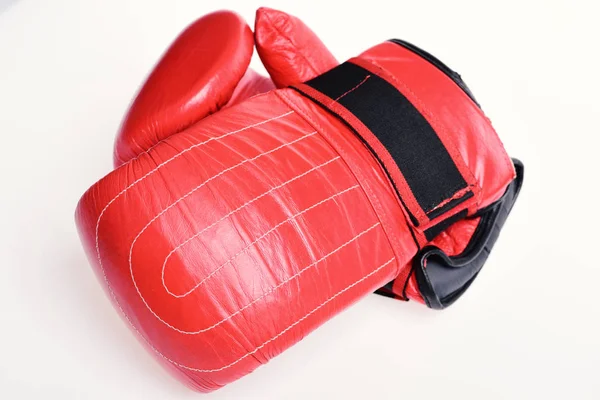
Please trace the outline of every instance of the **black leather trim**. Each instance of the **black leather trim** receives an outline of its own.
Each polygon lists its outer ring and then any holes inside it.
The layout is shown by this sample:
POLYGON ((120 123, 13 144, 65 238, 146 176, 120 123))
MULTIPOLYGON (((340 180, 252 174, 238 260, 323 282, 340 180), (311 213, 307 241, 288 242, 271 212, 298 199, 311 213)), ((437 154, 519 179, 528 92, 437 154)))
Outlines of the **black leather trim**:
POLYGON ((519 160, 513 159, 517 175, 515 179, 508 187, 503 197, 478 215, 482 216, 476 230, 468 245, 462 253, 456 256, 449 256, 440 249, 434 246, 428 246, 422 249, 414 259, 414 269, 420 292, 428 306, 435 309, 443 309, 454 303, 468 288, 484 265, 517 198, 523 182, 524 166, 519 160))

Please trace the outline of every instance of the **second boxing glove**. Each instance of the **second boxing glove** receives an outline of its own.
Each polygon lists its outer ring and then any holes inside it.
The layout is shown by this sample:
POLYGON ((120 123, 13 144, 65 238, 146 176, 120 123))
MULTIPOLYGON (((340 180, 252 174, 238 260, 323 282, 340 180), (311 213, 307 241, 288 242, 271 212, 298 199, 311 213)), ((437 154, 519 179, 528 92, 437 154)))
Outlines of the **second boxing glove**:
POLYGON ((192 23, 173 43, 150 74, 131 106, 123 122, 115 142, 114 163, 116 168, 174 133, 181 131, 222 108, 233 105, 257 94, 310 79, 337 65, 337 61, 311 30, 298 19, 268 8, 262 8, 257 11, 255 29, 258 50, 262 60, 273 81, 256 73, 249 67, 254 45, 253 33, 242 17, 231 11, 220 11, 209 14, 192 23), (284 38, 279 31, 287 33, 284 38))

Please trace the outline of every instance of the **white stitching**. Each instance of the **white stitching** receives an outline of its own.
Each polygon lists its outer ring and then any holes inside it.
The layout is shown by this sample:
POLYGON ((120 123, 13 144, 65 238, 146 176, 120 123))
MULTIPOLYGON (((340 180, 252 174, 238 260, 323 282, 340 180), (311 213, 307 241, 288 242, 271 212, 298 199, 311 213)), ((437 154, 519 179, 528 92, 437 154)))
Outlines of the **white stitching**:
POLYGON ((317 311, 340 295, 349 290, 360 283, 381 270, 395 260, 395 256, 388 260, 388 261, 381 265, 371 272, 330 297, 312 310, 280 332, 278 334, 267 340, 253 350, 247 353, 229 364, 219 368, 213 369, 199 369, 186 366, 177 363, 171 360, 167 359, 175 365, 182 368, 197 372, 206 373, 218 372, 226 369, 238 363, 244 359, 256 353, 270 343, 274 341, 299 324, 317 311))
MULTIPOLYGON (((168 163, 188 151, 203 144, 205 144, 213 140, 217 140, 238 132, 281 118, 294 112, 293 110, 286 113, 226 134, 219 137, 213 137, 204 142, 196 144, 186 149, 160 164, 140 178, 135 181, 120 192, 112 199, 108 203, 102 210, 98 217, 95 229, 96 252, 101 271, 108 290, 115 303, 126 320, 133 329, 156 354, 167 361, 178 367, 198 372, 216 372, 224 370, 236 364, 247 357, 254 354, 271 342, 277 339, 334 299, 379 271, 392 262, 394 257, 371 272, 330 297, 318 306, 308 313, 270 339, 264 342, 252 351, 247 353, 231 363, 220 368, 203 370, 190 367, 180 364, 162 354, 138 329, 131 320, 120 304, 108 280, 101 258, 99 244, 99 225, 102 217, 110 205, 130 189, 168 163)), ((298 272, 297 274, 304 272, 306 268, 298 272)), ((373 229, 378 223, 369 229, 373 229)), ((241 308, 238 313, 242 311, 241 308)))
MULTIPOLYGON (((132 242, 130 250, 130 255, 135 244, 139 238, 147 229, 150 225, 163 215, 170 209, 188 197, 211 181, 228 172, 248 162, 254 161, 259 158, 265 156, 310 137, 317 133, 315 131, 289 142, 281 145, 275 148, 248 159, 246 159, 224 170, 209 178, 179 198, 177 200, 161 211, 146 224, 136 236, 132 242)), ((221 221, 217 221, 212 226, 221 221)))
MULTIPOLYGON (((294 109, 290 111, 254 124, 252 124, 237 130, 229 132, 219 137, 212 137, 205 141, 191 146, 187 148, 160 164, 140 178, 133 182, 111 199, 101 211, 98 217, 95 228, 95 243, 96 253, 100 269, 107 288, 111 297, 121 313, 129 324, 134 330, 146 343, 154 351, 163 358, 175 364, 175 362, 169 359, 157 350, 138 329, 132 322, 127 314, 123 309, 114 292, 106 274, 102 261, 99 245, 99 227, 102 217, 108 208, 120 197, 130 189, 165 165, 178 157, 194 148, 214 140, 219 140, 226 137, 263 124, 282 118, 295 112, 294 109)), ((143 154, 149 152, 147 151, 138 155, 136 159, 143 154)), ((122 165, 119 169, 129 164, 129 162, 122 165)))
POLYGON ((177 331, 184 334, 200 334, 211 330, 226 322, 266 297, 292 280, 300 276, 305 272, 339 251, 350 244, 354 242, 367 233, 380 225, 380 223, 376 223, 358 234, 337 248, 317 260, 306 266, 293 275, 266 291, 260 296, 228 316, 208 327, 195 332, 185 332, 177 331))
MULTIPOLYGON (((263 124, 280 118, 288 115, 296 111, 292 110, 291 111, 275 117, 262 121, 258 123, 247 126, 243 128, 238 131, 230 132, 220 137, 210 138, 207 142, 212 140, 218 140, 231 134, 237 133, 248 129, 254 127, 259 126, 263 124)), ((146 150, 141 152, 134 157, 125 162, 118 166, 116 170, 120 169, 136 160, 138 160, 142 155, 147 154, 156 147, 166 141, 173 136, 171 134, 163 139, 157 142, 151 146, 146 150)), ((178 131, 174 134, 183 133, 183 131, 178 131)), ((207 143, 205 142, 196 144, 199 145, 207 143)), ((192 126, 188 126, 187 130, 189 128, 192 126)), ((192 148, 197 146, 195 144, 192 148)), ((189 148, 184 151, 190 150, 189 148)))
POLYGON ((100 260, 100 255, 98 241, 98 229, 101 218, 110 205, 126 192, 133 187, 154 173, 159 169, 179 157, 195 148, 208 143, 214 140, 219 140, 229 136, 266 123, 289 115, 294 112, 293 110, 280 115, 245 127, 225 134, 217 137, 212 137, 205 141, 193 145, 185 149, 163 162, 159 164, 153 169, 141 177, 136 180, 116 195, 103 209, 99 215, 96 226, 96 247, 98 259, 100 260))
POLYGON ((100 213, 97 220, 95 230, 95 242, 97 256, 104 279, 109 288, 111 293, 113 293, 108 281, 101 259, 99 244, 99 226, 102 217, 111 204, 130 189, 165 165, 187 152, 199 146, 210 142, 214 140, 219 140, 226 137, 243 131, 289 115, 294 112, 293 110, 280 115, 245 127, 225 134, 217 137, 212 137, 205 141, 193 145, 185 149, 163 162, 159 164, 153 169, 129 185, 110 200, 100 213))
POLYGON ((315 208, 329 201, 359 187, 359 185, 355 185, 348 188, 316 203, 305 209, 289 217, 271 228, 266 232, 249 244, 235 254, 217 268, 211 272, 191 289, 186 292, 186 293, 179 295, 172 293, 167 287, 164 278, 165 271, 168 260, 173 253, 178 249, 183 246, 183 244, 179 245, 172 251, 168 255, 163 264, 162 273, 162 278, 163 286, 168 293, 177 298, 183 298, 190 294, 194 291, 223 268, 260 241, 283 225, 289 222, 315 208))
MULTIPOLYGON (((252 203, 274 191, 315 171, 341 158, 338 156, 312 168, 272 188, 258 196, 248 201, 242 205, 231 211, 215 222, 208 226, 198 233, 189 238, 183 242, 183 245, 204 232, 252 203)), ((181 330, 171 325, 158 316, 145 300, 138 286, 133 273, 133 265, 132 261, 133 243, 129 253, 129 260, 130 274, 135 288, 138 294, 148 309, 157 319, 170 328, 182 334, 197 334, 203 332, 203 330, 195 331, 193 332, 181 330)))

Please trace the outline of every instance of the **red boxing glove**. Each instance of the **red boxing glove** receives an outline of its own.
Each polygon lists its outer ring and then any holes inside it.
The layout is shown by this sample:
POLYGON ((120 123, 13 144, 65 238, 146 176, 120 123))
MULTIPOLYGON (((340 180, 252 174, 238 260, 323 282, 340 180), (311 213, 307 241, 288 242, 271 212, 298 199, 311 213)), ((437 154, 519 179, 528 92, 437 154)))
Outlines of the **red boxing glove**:
POLYGON ((337 65, 337 61, 311 30, 298 19, 268 8, 262 8, 257 11, 255 30, 258 50, 265 67, 273 79, 266 78, 248 68, 253 51, 254 39, 252 31, 240 16, 230 11, 215 12, 198 20, 187 28, 169 48, 148 78, 135 99, 122 125, 115 144, 114 163, 117 167, 149 149, 157 143, 172 135, 185 129, 205 117, 224 107, 233 105, 245 99, 278 87, 283 87, 310 79, 337 65))
MULTIPOLYGON (((204 116, 229 104, 246 67, 231 68, 234 77, 215 81, 216 92, 206 96, 204 84, 195 86, 196 96, 182 86, 163 84, 178 77, 192 86, 223 70, 207 68, 204 77, 185 80, 180 58, 177 41, 157 68, 168 72, 154 72, 138 97, 120 135, 116 153, 117 162, 130 159, 87 191, 78 205, 76 219, 85 248, 118 308, 160 361, 198 391, 212 391, 248 373, 282 351, 353 302, 392 280, 408 282, 406 296, 439 308, 454 300, 471 282, 482 262, 477 256, 464 265, 439 253, 423 255, 430 242, 469 217, 477 227, 473 238, 483 238, 487 249, 494 241, 521 185, 521 167, 514 169, 490 123, 462 84, 416 48, 402 42, 385 42, 303 84, 249 98, 208 117, 204 116), (411 267, 415 254, 423 259, 421 271, 411 267), (162 94, 152 98, 150 87, 162 94)), ((258 51, 276 83, 300 81, 291 72, 320 72, 276 50, 282 42, 275 37, 273 48, 265 44, 257 26, 258 51)), ((321 49, 317 46, 291 46, 300 49, 321 49)))

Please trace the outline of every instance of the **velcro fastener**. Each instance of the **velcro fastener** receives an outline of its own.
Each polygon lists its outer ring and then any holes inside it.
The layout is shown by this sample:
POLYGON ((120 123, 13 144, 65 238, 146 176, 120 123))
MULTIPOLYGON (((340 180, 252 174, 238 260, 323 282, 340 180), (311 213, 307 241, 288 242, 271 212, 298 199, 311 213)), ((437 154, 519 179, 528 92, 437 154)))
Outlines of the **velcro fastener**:
POLYGON ((293 87, 302 94, 316 102, 345 122, 363 142, 377 159, 389 178, 414 225, 423 229, 430 228, 434 219, 438 222, 467 208, 474 200, 472 176, 460 172, 466 170, 464 162, 457 152, 448 150, 451 144, 443 141, 430 122, 385 75, 385 71, 372 68, 367 69, 359 59, 353 59, 311 80, 293 87))

